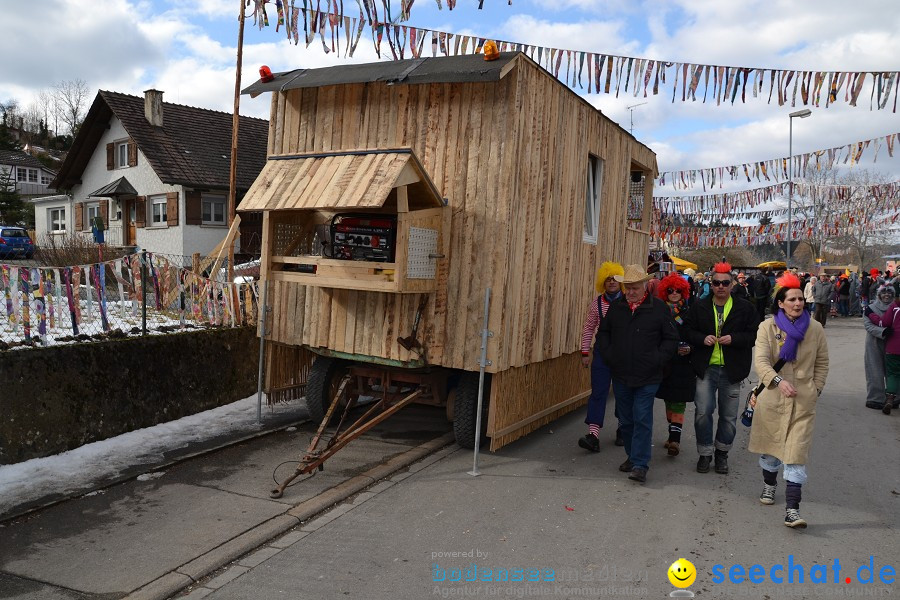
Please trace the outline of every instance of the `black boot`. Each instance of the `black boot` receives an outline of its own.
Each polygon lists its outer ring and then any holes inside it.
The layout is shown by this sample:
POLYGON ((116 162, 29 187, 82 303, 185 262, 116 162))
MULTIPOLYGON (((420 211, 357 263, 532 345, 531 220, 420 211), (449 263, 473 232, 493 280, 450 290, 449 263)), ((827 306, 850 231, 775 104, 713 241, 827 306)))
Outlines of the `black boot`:
POLYGON ((877 410, 882 410, 884 406, 884 402, 879 402, 872 400, 870 400, 865 402, 865 407, 877 410))
POLYGON ((715 464, 714 468, 716 473, 723 474, 728 474, 729 470, 727 459, 728 455, 728 451, 715 450, 715 464))
POLYGON ((705 456, 701 455, 698 460, 696 470, 700 473, 705 473, 709 472, 710 464, 712 460, 712 456, 705 456))
POLYGON ((895 394, 887 393, 885 401, 883 405, 882 410, 883 414, 888 415, 890 414, 894 403, 897 399, 895 394))

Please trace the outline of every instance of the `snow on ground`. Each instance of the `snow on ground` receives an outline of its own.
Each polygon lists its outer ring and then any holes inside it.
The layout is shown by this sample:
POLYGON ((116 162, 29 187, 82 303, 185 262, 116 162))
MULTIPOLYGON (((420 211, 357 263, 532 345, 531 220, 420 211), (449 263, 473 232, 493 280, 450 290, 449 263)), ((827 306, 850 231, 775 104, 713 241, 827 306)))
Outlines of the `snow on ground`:
MULTIPOLYGON (((260 430, 257 421, 257 396, 255 395, 224 406, 169 422, 123 434, 109 439, 96 442, 53 456, 35 459, 11 465, 0 465, 0 517, 12 508, 56 494, 67 495, 88 491, 99 481, 110 481, 128 469, 143 464, 159 464, 164 462, 164 453, 228 434, 250 433, 260 430)), ((263 406, 263 418, 272 409, 263 406)))

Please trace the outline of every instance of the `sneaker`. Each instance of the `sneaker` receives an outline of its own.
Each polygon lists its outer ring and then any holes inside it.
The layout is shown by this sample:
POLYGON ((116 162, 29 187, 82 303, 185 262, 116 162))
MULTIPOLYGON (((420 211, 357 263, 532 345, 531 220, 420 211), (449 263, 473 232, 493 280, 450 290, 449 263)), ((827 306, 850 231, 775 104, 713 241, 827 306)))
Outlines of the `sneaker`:
POLYGON ((785 520, 784 522, 786 526, 793 528, 805 529, 807 527, 807 523, 800 515, 798 509, 792 509, 788 508, 786 511, 785 520))
POLYGON ((885 401, 882 408, 882 413, 886 415, 890 415, 891 414, 892 406, 892 402, 890 401, 885 401))
POLYGON ((621 436, 620 432, 621 431, 617 429, 616 431, 615 446, 620 446, 620 447, 625 445, 624 440, 621 436))
POLYGON ((583 448, 591 452, 600 452, 600 447, 598 438, 594 435, 589 433, 584 436, 578 440, 578 445, 583 448))
POLYGON ((884 403, 881 403, 876 401, 870 400, 871 401, 866 401, 865 406, 868 408, 878 410, 882 410, 884 406, 884 403))
POLYGON ((725 452, 716 450, 715 454, 714 467, 715 472, 721 474, 728 474, 729 470, 727 459, 729 453, 725 452))
POLYGON ((680 443, 678 442, 669 440, 665 442, 663 446, 667 449, 668 456, 677 456, 680 451, 680 443))
POLYGON ((698 460, 696 470, 700 473, 705 473, 709 472, 710 468, 710 464, 712 461, 712 456, 700 456, 698 460))
POLYGON ((633 470, 633 463, 629 460, 631 459, 628 459, 624 462, 618 467, 620 471, 625 472, 629 472, 633 470))
POLYGON ((776 488, 776 485, 764 484, 763 490, 759 498, 760 503, 766 505, 770 505, 774 504, 774 500, 776 488))
POLYGON ((628 476, 629 479, 637 482, 642 483, 646 482, 647 469, 636 467, 632 469, 632 470, 628 476))

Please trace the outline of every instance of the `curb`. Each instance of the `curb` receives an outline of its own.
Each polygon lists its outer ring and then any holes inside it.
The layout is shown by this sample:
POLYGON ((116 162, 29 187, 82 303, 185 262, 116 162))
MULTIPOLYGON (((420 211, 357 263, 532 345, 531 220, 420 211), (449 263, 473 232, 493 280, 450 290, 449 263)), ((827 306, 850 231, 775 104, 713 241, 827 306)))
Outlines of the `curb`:
MULTIPOLYGON (((256 549, 266 542, 294 528, 318 514, 360 492, 366 488, 454 442, 456 437, 451 432, 422 444, 403 453, 314 497, 286 509, 284 513, 257 525, 217 547, 199 556, 125 596, 125 600, 166 600, 188 586, 242 556, 256 549)), ((329 518, 316 519, 313 523, 305 523, 311 532, 344 513, 340 512, 329 518)))

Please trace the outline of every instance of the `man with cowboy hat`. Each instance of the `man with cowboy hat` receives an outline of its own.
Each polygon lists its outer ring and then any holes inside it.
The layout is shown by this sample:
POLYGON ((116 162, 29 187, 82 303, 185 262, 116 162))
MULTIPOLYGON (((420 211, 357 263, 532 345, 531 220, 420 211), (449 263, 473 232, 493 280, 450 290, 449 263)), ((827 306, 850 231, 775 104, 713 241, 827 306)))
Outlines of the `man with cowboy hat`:
POLYGON ((663 377, 663 367, 675 356, 680 338, 669 309, 661 300, 648 293, 647 282, 651 277, 641 265, 632 264, 625 267, 623 275, 616 275, 615 279, 623 285, 624 299, 610 305, 606 317, 601 324, 598 337, 601 355, 610 369, 622 436, 628 458, 618 469, 629 474, 629 479, 645 483, 651 452, 652 417, 655 394, 663 377))

